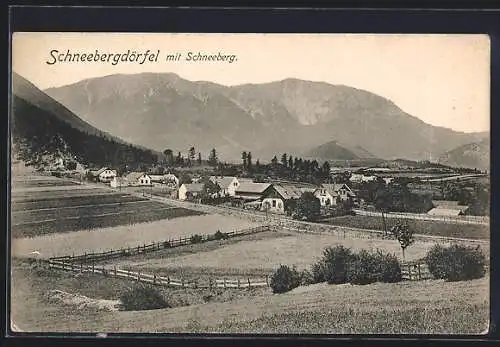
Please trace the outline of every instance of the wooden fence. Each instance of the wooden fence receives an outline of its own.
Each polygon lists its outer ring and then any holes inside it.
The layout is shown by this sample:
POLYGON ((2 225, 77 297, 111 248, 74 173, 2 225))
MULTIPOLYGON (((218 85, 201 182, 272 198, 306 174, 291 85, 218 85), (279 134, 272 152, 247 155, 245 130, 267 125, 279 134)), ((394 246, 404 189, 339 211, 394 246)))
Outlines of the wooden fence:
MULTIPOLYGON (((50 258, 50 260, 61 261, 68 263, 87 263, 113 259, 134 255, 152 252, 168 248, 173 248, 215 240, 214 234, 210 235, 197 235, 200 237, 196 240, 195 234, 189 237, 180 237, 177 239, 170 239, 162 241, 130 247, 123 248, 101 252, 85 253, 81 255, 72 255, 50 258)), ((230 238, 248 235, 272 230, 271 225, 265 225, 256 227, 222 233, 221 237, 230 238)))
POLYGON ((403 280, 421 280, 434 279, 428 268, 427 264, 423 262, 408 262, 406 263, 401 263, 401 268, 402 276, 403 280))
POLYGON ((78 273, 85 273, 100 274, 105 276, 130 280, 142 283, 168 287, 195 288, 202 288, 249 289, 259 287, 269 287, 269 277, 260 279, 240 278, 235 279, 225 278, 220 279, 216 278, 209 278, 205 280, 192 280, 178 279, 157 275, 118 269, 116 266, 110 267, 90 265, 82 264, 84 263, 77 264, 73 262, 67 262, 59 260, 47 260, 48 268, 78 273))

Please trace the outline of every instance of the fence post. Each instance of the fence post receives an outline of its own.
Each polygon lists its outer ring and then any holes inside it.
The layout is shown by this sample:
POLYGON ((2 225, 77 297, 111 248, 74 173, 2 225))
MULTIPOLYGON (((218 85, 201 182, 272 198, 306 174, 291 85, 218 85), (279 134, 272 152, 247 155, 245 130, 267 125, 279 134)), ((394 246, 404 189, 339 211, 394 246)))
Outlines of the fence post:
POLYGON ((83 272, 83 262, 81 262, 80 265, 80 272, 83 272))
POLYGON ((185 287, 185 283, 183 277, 181 280, 182 287, 184 288, 185 287))
POLYGON ((268 275, 266 275, 266 284, 269 288, 269 284, 268 275))
POLYGON ((115 265, 114 267, 114 275, 116 278, 117 274, 117 269, 115 265))
POLYGON ((211 291, 212 287, 212 280, 213 279, 209 278, 209 288, 211 291))
POLYGON ((140 280, 140 271, 138 271, 137 276, 137 282, 141 281, 140 280))
POLYGON ((418 279, 421 280, 421 263, 418 263, 418 279))
POLYGON ((156 274, 153 274, 153 283, 155 286, 156 282, 156 274))
POLYGON ((223 283, 223 287, 226 288, 226 280, 224 277, 223 283))
POLYGON ((238 277, 237 283, 237 287, 239 290, 240 286, 240 280, 238 277))
POLYGON ((167 285, 170 285, 170 278, 168 275, 167 280, 167 285))
POLYGON ((251 282, 249 278, 248 279, 248 288, 249 292, 251 288, 251 282))
POLYGON ((137 253, 140 254, 140 245, 138 245, 137 248, 137 253))
POLYGON ((412 280, 412 275, 411 266, 409 263, 408 266, 409 279, 412 280))
POLYGON ((95 263, 96 262, 92 261, 92 274, 96 273, 95 272, 95 263))

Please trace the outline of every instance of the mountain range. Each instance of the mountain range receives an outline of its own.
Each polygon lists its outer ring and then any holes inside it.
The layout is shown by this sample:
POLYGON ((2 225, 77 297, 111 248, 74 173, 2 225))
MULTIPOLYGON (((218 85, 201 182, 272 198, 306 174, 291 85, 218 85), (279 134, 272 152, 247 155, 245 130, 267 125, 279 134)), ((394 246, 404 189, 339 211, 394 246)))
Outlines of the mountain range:
POLYGON ((33 166, 47 167, 52 160, 61 159, 91 166, 121 164, 152 163, 160 154, 145 148, 133 145, 88 124, 62 105, 47 95, 27 80, 16 73, 12 74, 12 112, 11 125, 14 160, 19 159, 33 166))
POLYGON ((483 170, 490 168, 490 147, 489 138, 482 141, 463 145, 456 148, 441 155, 438 161, 441 164, 454 167, 460 167, 475 168, 483 170))
POLYGON ((391 101, 376 94, 346 86, 292 79, 260 84, 247 84, 228 87, 211 82, 186 80, 173 73, 142 73, 130 75, 120 74, 88 79, 69 85, 45 90, 46 93, 93 126, 130 142, 160 151, 168 148, 185 153, 192 145, 205 157, 214 146, 223 160, 239 160, 243 151, 251 151, 254 158, 266 161, 276 154, 285 152, 294 155, 304 155, 315 151, 318 147, 323 159, 340 159, 337 152, 325 150, 329 143, 340 143, 347 151, 367 153, 371 156, 384 159, 405 158, 415 160, 435 160, 444 153, 462 145, 481 141, 488 137, 488 133, 464 133, 430 125, 404 112, 391 101))

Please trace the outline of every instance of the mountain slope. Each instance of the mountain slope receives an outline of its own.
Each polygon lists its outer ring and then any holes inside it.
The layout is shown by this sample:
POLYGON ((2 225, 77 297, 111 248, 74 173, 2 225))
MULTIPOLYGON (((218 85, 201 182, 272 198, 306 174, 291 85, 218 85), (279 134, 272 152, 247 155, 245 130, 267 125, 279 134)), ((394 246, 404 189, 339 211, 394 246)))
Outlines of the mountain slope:
POLYGON ((11 123, 13 148, 20 159, 35 166, 44 166, 48 157, 59 158, 76 161, 84 164, 101 165, 150 163, 157 159, 157 155, 151 151, 136 147, 101 131, 83 121, 66 108, 51 98, 18 74, 13 73, 12 80, 12 116, 11 123))
POLYGON ((313 158, 323 160, 345 160, 368 159, 376 158, 363 148, 359 146, 353 148, 349 148, 340 144, 335 141, 331 141, 326 143, 308 150, 304 154, 305 157, 313 158))
POLYGON ((439 163, 450 166, 457 167, 475 168, 485 170, 485 169, 489 170, 490 166, 490 145, 489 140, 483 140, 483 141, 460 146, 443 154, 439 159, 439 163))
POLYGON ((372 93, 345 86, 291 79, 263 84, 250 84, 228 87, 209 82, 193 82, 185 80, 174 74, 141 73, 133 75, 114 75, 90 79, 59 88, 50 88, 46 92, 93 126, 135 143, 159 150, 167 148, 183 151, 192 146, 206 154, 214 146, 224 159, 239 159, 243 150, 250 150, 255 158, 271 158, 274 154, 285 152, 297 155, 308 149, 336 140, 350 148, 362 147, 377 157, 388 159, 396 158, 423 159, 436 158, 439 154, 464 144, 482 140, 487 134, 467 134, 432 126, 404 112, 390 101, 372 93))

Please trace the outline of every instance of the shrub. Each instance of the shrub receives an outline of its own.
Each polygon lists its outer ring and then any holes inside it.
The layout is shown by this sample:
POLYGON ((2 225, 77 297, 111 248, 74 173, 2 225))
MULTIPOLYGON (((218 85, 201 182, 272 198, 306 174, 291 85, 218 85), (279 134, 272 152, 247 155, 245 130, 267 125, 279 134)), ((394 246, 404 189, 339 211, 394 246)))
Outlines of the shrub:
POLYGON ((390 254, 385 254, 379 250, 376 252, 370 252, 362 249, 358 254, 353 254, 348 267, 348 282, 352 284, 368 284, 376 282, 387 282, 391 283, 401 281, 402 275, 399 262, 395 256, 390 254))
POLYGON ((486 259, 479 247, 474 248, 469 246, 459 245, 452 245, 448 247, 444 247, 440 245, 434 245, 428 252, 424 260, 428 266, 429 270, 433 276, 438 279, 444 279, 448 281, 456 281, 476 279, 484 276, 485 270, 486 259))
POLYGON ((283 293, 291 290, 299 286, 301 281, 300 275, 295 268, 291 268, 286 265, 281 265, 271 277, 270 285, 274 293, 283 293))
POLYGON ((347 248, 341 245, 324 249, 323 258, 320 267, 324 268, 323 269, 323 278, 330 284, 339 284, 346 283, 347 279, 348 264, 351 261, 352 255, 350 248, 347 248))
POLYGON ((148 310, 166 308, 171 307, 164 298, 160 291, 158 289, 151 286, 143 285, 139 285, 129 289, 122 294, 120 298, 123 309, 132 311, 143 310, 148 310))
POLYGON ((218 230, 214 235, 215 240, 224 240, 228 238, 228 235, 225 233, 223 233, 218 230))
POLYGON ((195 234, 196 235, 192 235, 190 239, 190 243, 193 244, 201 243, 203 241, 203 237, 201 235, 195 234))
POLYGON ((320 262, 314 263, 311 268, 311 272, 313 283, 318 283, 325 282, 326 280, 324 274, 324 264, 321 260, 320 262))
POLYGON ((300 272, 300 285, 308 285, 316 283, 314 278, 312 274, 312 273, 307 270, 304 270, 300 272))
POLYGON ((163 244, 163 248, 170 248, 171 246, 170 242, 168 241, 164 241, 163 244))

